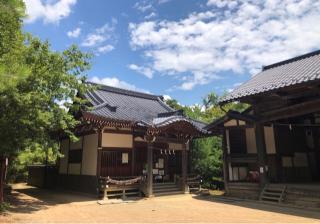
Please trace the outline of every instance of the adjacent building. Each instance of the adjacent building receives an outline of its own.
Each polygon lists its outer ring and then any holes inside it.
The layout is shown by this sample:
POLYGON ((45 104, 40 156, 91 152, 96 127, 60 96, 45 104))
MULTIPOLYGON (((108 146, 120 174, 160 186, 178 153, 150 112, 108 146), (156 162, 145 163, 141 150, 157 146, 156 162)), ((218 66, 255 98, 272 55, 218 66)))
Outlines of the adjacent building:
POLYGON ((320 69, 320 50, 264 67, 262 71, 224 97, 220 103, 221 107, 230 102, 239 102, 248 104, 249 108, 241 113, 233 111, 228 111, 225 116, 211 123, 206 128, 216 135, 221 135, 223 139, 224 180, 228 194, 236 196, 276 202, 291 203, 320 207, 320 69))

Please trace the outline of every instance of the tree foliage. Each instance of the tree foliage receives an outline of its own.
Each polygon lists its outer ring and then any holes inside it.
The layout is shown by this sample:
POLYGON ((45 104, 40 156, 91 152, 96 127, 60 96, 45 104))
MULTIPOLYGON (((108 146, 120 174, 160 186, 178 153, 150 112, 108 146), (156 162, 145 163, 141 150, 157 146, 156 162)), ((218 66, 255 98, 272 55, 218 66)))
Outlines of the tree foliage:
POLYGON ((57 52, 52 50, 48 41, 43 42, 29 34, 23 33, 21 29, 25 6, 22 0, 0 0, 0 7, 0 106, 0 149, 1 181, 3 177, 3 166, 5 158, 9 158, 11 162, 16 158, 20 159, 19 163, 24 164, 31 160, 41 159, 43 154, 39 151, 52 151, 56 156, 58 149, 57 133, 66 133, 71 139, 75 140, 72 130, 78 123, 74 116, 73 112, 78 111, 81 107, 85 107, 85 101, 80 97, 88 90, 89 86, 85 83, 86 77, 85 73, 90 67, 90 63, 91 55, 82 52, 74 45, 70 47, 62 52, 57 52))
MULTIPOLYGON (((192 144, 191 159, 191 168, 194 168, 193 172, 200 174, 204 180, 204 184, 208 187, 221 187, 217 186, 222 179, 222 141, 221 136, 215 136, 211 137, 193 140, 192 144)), ((174 99, 170 99, 166 101, 169 106, 177 110, 183 110, 185 115, 191 118, 199 120, 204 122, 209 123, 225 115, 225 111, 231 110, 235 110, 240 112, 246 109, 247 105, 239 103, 230 103, 220 107, 218 103, 222 96, 220 97, 215 93, 211 91, 203 100, 202 105, 198 104, 190 106, 184 106, 178 103, 178 101, 174 99)))

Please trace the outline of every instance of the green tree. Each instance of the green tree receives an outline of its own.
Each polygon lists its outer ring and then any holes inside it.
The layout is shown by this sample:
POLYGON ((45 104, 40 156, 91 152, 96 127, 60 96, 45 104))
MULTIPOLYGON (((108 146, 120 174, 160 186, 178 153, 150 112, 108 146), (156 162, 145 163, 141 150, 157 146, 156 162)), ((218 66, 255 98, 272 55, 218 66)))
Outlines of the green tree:
POLYGON ((3 202, 3 185, 4 169, 7 158, 11 161, 21 153, 36 144, 43 149, 51 149, 56 154, 58 150, 58 143, 57 139, 60 133, 68 134, 71 139, 76 139, 72 131, 78 123, 74 116, 74 112, 85 106, 85 102, 80 96, 84 94, 89 88, 85 82, 86 78, 85 71, 90 68, 90 61, 91 55, 81 52, 75 45, 62 52, 56 52, 51 50, 48 42, 42 42, 28 34, 23 34, 21 31, 23 1, 14 0, 2 0, 0 3, 0 24, 1 31, 0 39, 5 48, 0 50, 0 76, 1 80, 0 89, 0 161, 1 165, 0 192, 0 202, 3 202), (15 39, 15 35, 22 36, 15 39), (2 13, 6 13, 4 17, 2 13))
POLYGON ((219 98, 219 97, 216 93, 212 92, 210 93, 205 97, 203 99, 203 104, 205 107, 207 109, 218 104, 219 98))
MULTIPOLYGON (((193 140, 192 143, 191 159, 192 167, 194 171, 202 176, 204 180, 204 184, 209 187, 213 187, 217 182, 222 181, 222 141, 221 136, 213 136, 210 137, 193 140)), ((182 106, 177 100, 173 99, 167 100, 166 103, 174 109, 179 110, 183 110, 185 115, 188 117, 199 120, 204 122, 209 123, 225 115, 225 111, 232 110, 241 112, 245 110, 248 106, 244 104, 238 103, 229 103, 221 107, 218 103, 222 96, 218 96, 216 93, 212 92, 203 98, 203 105, 182 106)))

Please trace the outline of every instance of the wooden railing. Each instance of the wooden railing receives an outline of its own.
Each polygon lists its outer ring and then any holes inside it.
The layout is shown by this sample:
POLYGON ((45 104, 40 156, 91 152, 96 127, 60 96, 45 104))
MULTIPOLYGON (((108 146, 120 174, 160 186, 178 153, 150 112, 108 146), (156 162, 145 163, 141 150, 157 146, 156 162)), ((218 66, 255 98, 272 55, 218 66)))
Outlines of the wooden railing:
POLYGON ((127 177, 100 177, 99 180, 99 197, 102 199, 106 199, 109 197, 120 197, 123 199, 130 195, 137 195, 141 196, 141 185, 143 181, 143 177, 141 176, 131 176, 127 177))
POLYGON ((189 191, 201 191, 201 189, 202 179, 200 175, 192 174, 190 174, 187 176, 186 183, 189 189, 189 191))

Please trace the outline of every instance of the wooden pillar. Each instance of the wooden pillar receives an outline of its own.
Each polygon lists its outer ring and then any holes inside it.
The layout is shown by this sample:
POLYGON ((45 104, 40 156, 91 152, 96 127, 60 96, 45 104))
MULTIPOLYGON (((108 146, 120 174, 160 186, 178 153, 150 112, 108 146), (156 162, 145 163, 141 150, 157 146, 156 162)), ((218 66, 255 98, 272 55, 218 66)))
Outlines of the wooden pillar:
POLYGON ((99 129, 98 132, 98 140, 97 155, 97 177, 99 178, 101 175, 101 162, 102 146, 102 134, 103 130, 101 129, 99 129))
POLYGON ((182 164, 181 162, 182 166, 182 170, 181 168, 182 174, 182 191, 184 192, 188 192, 187 181, 187 176, 188 156, 189 146, 189 142, 188 142, 184 144, 186 145, 185 146, 183 150, 182 151, 182 164))
POLYGON ((132 162, 131 171, 131 175, 134 176, 136 175, 135 170, 135 149, 133 146, 131 153, 132 153, 131 158, 131 164, 132 162))
POLYGON ((256 143, 258 159, 258 167, 260 175, 260 186, 263 187, 268 183, 268 179, 267 170, 268 170, 267 165, 267 156, 265 142, 264 132, 264 128, 263 123, 259 122, 257 122, 254 124, 256 143))
POLYGON ((147 157, 147 197, 153 197, 153 144, 152 142, 148 142, 147 157))
POLYGON ((228 154, 226 144, 226 133, 227 132, 223 131, 222 140, 222 149, 223 155, 222 153, 223 161, 223 170, 224 186, 225 191, 228 195, 229 192, 228 185, 229 178, 228 171, 228 162, 227 158, 228 154))

